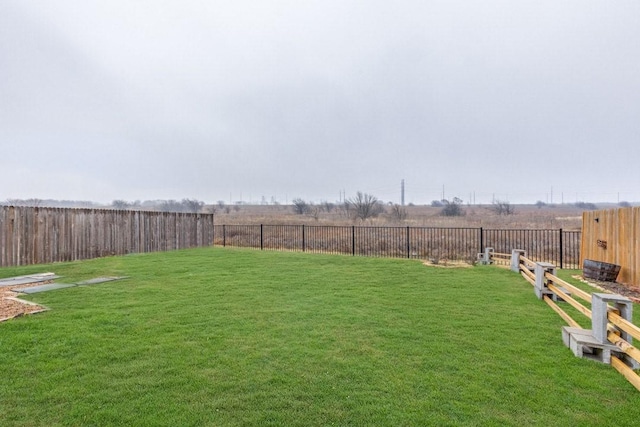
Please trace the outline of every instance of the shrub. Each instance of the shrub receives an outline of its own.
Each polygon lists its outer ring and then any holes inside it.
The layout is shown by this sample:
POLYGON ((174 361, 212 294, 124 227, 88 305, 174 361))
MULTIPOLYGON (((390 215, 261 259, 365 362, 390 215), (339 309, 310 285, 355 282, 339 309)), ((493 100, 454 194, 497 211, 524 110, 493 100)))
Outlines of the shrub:
POLYGON ((495 200, 492 204, 491 210, 498 215, 511 215, 515 213, 515 207, 512 205, 507 201, 495 200))
POLYGON ((464 215, 464 211, 462 208, 462 200, 456 197, 451 201, 444 199, 442 201, 444 207, 441 212, 441 215, 446 216, 460 216, 464 215))

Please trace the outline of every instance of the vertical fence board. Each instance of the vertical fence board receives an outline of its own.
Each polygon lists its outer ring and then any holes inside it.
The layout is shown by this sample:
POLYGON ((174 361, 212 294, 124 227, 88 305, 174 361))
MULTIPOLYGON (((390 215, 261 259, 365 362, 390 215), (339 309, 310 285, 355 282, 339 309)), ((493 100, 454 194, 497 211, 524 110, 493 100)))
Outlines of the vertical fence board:
POLYGON ((0 267, 24 265, 85 259, 120 254, 187 248, 213 244, 214 219, 212 214, 195 214, 95 209, 74 209, 0 206, 0 267))
POLYGON ((581 256, 581 263, 586 259, 600 261, 620 265, 621 269, 617 281, 627 284, 636 286, 640 285, 640 259, 638 255, 640 250, 640 207, 628 207, 615 209, 592 211, 583 212, 581 256))

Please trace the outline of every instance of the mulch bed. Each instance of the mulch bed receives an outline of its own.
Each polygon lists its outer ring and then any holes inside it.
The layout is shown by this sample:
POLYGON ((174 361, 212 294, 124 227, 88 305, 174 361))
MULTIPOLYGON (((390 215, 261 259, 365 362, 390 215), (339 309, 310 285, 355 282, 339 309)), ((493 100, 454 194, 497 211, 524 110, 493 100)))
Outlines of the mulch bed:
POLYGON ((613 293, 621 295, 626 297, 636 303, 640 303, 640 287, 637 287, 623 284, 616 282, 607 282, 599 281, 591 279, 586 279, 582 276, 572 276, 575 278, 601 291, 613 293))
MULTIPOLYGON (((19 293, 12 290, 17 289, 17 290, 25 288, 33 287, 35 284, 26 284, 23 285, 0 287, 0 322, 24 315, 43 311, 47 308, 31 303, 18 300, 17 301, 19 293)), ((40 284, 52 283, 52 281, 48 281, 40 284)))

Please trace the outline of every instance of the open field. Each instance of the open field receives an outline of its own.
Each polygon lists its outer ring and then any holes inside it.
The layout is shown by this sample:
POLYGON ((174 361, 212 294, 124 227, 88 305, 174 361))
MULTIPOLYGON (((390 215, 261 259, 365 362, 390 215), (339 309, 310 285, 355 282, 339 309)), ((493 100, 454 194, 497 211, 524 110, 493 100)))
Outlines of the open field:
POLYGON ((611 367, 575 358, 561 342, 561 319, 534 296, 530 285, 517 274, 495 267, 442 268, 425 266, 419 261, 213 248, 112 257, 79 262, 0 269, 0 277, 54 271, 70 283, 101 276, 130 276, 126 280, 30 295, 28 299, 49 306, 52 311, 0 323, 0 425, 453 425, 634 425, 640 417, 640 393, 611 367))
MULTIPOLYGON (((378 217, 366 221, 365 225, 395 225, 419 227, 472 227, 532 229, 548 228, 553 229, 580 230, 581 226, 583 209, 571 204, 539 207, 533 205, 514 205, 514 215, 499 215, 494 212, 491 205, 466 205, 462 207, 464 215, 457 217, 446 217, 441 215, 442 208, 429 206, 405 206, 406 219, 398 219, 391 206, 385 206, 385 212, 378 217)), ((232 206, 216 207, 216 224, 295 224, 318 225, 342 225, 361 224, 361 222, 348 217, 342 208, 334 207, 329 211, 322 205, 315 206, 311 214, 296 214, 290 205, 238 205, 232 206)))

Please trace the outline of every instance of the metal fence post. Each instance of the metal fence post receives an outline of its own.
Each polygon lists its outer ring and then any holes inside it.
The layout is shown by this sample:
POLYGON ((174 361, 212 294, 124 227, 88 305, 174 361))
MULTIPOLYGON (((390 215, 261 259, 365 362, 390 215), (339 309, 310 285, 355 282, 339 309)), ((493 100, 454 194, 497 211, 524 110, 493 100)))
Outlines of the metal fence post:
POLYGON ((410 258, 410 227, 408 226, 407 225, 406 230, 407 254, 407 258, 410 258))
POLYGON ((559 245, 560 249, 559 258, 560 269, 564 268, 563 267, 563 254, 564 250, 563 239, 563 231, 561 227, 559 230, 559 245))
MULTIPOLYGON (((311 243, 312 250, 344 253, 353 255, 405 257, 409 259, 413 256, 432 256, 432 251, 437 251, 440 256, 467 256, 466 252, 471 251, 474 244, 478 244, 480 248, 477 254, 483 254, 488 244, 498 252, 509 251, 514 248, 523 248, 532 260, 546 260, 554 263, 560 268, 579 268, 580 246, 581 232, 561 229, 519 230, 486 229, 482 227, 456 228, 402 226, 398 227, 361 227, 356 237, 356 225, 351 226, 312 226, 311 243), (351 251, 346 247, 349 237, 350 228, 351 251), (357 247, 357 238, 362 241, 361 248, 357 247), (417 231, 412 239, 413 228, 417 231), (406 242, 401 242, 403 233, 406 242)), ((229 233, 227 233, 227 224, 216 225, 212 228, 215 241, 220 237, 223 248, 227 246, 227 234, 229 235, 229 245, 250 246, 261 250, 283 248, 307 251, 308 239, 306 225, 284 226, 266 225, 271 228, 269 247, 265 248, 265 225, 260 223, 260 241, 257 242, 257 225, 230 225, 229 233)), ((148 228, 153 227, 152 220, 156 217, 148 218, 135 216, 132 221, 138 223, 135 236, 138 240, 132 243, 138 251, 148 251, 155 244, 157 238, 154 234, 150 239, 144 239, 148 228)), ((66 255, 72 259, 77 256, 72 250, 66 255)), ((183 237, 179 234, 178 238, 182 241, 183 237)))
POLYGON ((355 226, 352 226, 352 255, 355 256, 355 226))

